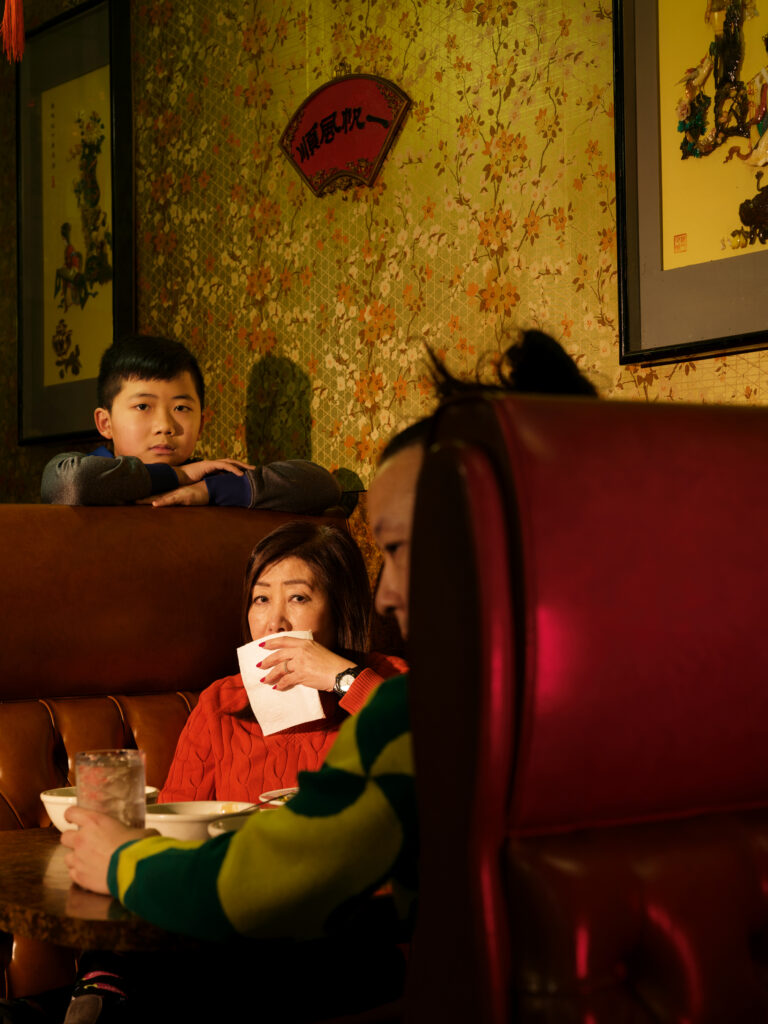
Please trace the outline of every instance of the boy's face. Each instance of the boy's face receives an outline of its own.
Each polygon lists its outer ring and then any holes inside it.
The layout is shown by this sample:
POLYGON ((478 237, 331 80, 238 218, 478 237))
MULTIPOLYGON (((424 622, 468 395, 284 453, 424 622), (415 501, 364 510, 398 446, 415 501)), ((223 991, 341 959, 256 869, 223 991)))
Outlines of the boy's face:
POLYGON ((113 401, 111 409, 97 408, 94 414, 97 429, 104 437, 113 440, 114 456, 136 456, 146 463, 165 463, 172 466, 179 466, 190 459, 201 430, 202 410, 193 380, 188 370, 169 380, 126 379, 113 401))

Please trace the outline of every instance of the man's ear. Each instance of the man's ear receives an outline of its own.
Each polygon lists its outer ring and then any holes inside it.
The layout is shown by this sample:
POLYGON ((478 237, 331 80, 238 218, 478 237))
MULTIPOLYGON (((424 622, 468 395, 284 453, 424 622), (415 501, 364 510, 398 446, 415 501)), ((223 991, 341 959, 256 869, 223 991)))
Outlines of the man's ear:
POLYGON ((99 407, 94 410, 94 419, 97 430, 102 436, 108 439, 112 439, 111 413, 107 409, 99 407))

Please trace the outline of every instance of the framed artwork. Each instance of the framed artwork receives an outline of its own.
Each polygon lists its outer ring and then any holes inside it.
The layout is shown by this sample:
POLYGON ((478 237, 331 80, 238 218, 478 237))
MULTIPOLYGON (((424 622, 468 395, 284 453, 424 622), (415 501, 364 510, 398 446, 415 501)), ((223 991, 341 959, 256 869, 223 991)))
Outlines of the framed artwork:
POLYGON ((17 74, 17 136, 19 315, 19 443, 92 436, 97 374, 101 355, 114 338, 133 329, 135 312, 134 291, 133 196, 130 55, 130 5, 120 0, 86 4, 30 33, 17 74))
POLYGON ((620 359, 622 363, 666 362, 768 347, 768 321, 759 301, 768 275, 768 8, 754 0, 616 0, 614 7, 614 61, 619 279, 620 359))

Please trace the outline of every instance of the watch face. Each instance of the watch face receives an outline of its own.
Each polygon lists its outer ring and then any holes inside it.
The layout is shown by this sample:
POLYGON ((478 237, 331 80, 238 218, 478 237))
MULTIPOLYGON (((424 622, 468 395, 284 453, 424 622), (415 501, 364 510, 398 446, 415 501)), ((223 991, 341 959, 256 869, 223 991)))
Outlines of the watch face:
POLYGON ((352 673, 345 673, 341 678, 339 682, 340 689, 346 692, 350 687, 354 681, 355 677, 352 673))
POLYGON ((347 669, 337 676, 334 689, 338 694, 342 695, 346 694, 359 673, 362 669, 356 671, 353 669, 347 669))

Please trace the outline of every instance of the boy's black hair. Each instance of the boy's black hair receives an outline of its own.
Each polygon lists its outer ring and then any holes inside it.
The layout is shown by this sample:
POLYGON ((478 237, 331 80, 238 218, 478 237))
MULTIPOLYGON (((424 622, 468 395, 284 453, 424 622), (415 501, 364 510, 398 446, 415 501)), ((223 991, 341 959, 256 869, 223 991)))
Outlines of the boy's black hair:
POLYGON ((192 377, 202 409, 204 405, 204 381, 196 358, 182 343, 162 337, 133 334, 121 338, 105 350, 101 360, 97 386, 97 396, 98 406, 110 410, 115 397, 127 380, 157 380, 168 381, 187 371, 192 377))

